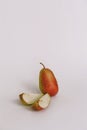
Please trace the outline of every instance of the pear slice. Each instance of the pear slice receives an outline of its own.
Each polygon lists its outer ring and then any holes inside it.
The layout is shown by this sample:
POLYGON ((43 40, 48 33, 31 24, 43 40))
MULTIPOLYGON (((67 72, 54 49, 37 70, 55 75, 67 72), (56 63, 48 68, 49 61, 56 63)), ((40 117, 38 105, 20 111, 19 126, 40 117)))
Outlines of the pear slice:
POLYGON ((43 94, 29 93, 30 94, 24 93, 23 93, 19 95, 19 97, 21 101, 24 105, 31 105, 35 103, 33 102, 35 102, 40 98, 44 95, 43 94))
POLYGON ((47 93, 40 98, 38 98, 40 99, 33 104, 33 108, 36 110, 42 110, 48 107, 50 103, 51 98, 49 94, 47 93))

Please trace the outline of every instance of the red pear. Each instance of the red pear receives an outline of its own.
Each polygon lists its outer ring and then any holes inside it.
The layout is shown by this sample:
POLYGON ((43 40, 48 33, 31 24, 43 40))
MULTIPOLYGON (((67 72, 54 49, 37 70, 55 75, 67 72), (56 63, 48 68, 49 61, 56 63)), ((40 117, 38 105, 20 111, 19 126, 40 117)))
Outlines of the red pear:
POLYGON ((59 87, 56 79, 54 74, 49 68, 45 68, 45 66, 41 63, 39 63, 43 66, 43 70, 42 68, 39 75, 39 87, 41 91, 43 94, 47 93, 51 96, 55 96, 58 92, 59 91, 59 87))

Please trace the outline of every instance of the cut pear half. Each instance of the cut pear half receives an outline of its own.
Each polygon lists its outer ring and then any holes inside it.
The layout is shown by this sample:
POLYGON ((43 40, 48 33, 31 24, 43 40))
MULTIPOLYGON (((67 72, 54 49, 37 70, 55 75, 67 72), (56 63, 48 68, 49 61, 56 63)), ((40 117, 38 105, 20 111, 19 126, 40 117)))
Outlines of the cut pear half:
POLYGON ((51 98, 49 94, 46 94, 40 98, 39 101, 39 106, 43 108, 43 109, 47 107, 48 107, 48 106, 50 102, 51 98))
POLYGON ((24 105, 31 105, 35 103, 33 102, 37 102, 35 101, 39 100, 39 97, 40 99, 43 95, 43 94, 29 93, 30 94, 24 93, 23 93, 19 95, 19 97, 21 101, 24 105))
POLYGON ((40 98, 38 99, 40 100, 36 101, 33 105, 33 108, 36 110, 41 110, 47 108, 49 106, 51 98, 49 94, 48 93, 44 95, 40 98))

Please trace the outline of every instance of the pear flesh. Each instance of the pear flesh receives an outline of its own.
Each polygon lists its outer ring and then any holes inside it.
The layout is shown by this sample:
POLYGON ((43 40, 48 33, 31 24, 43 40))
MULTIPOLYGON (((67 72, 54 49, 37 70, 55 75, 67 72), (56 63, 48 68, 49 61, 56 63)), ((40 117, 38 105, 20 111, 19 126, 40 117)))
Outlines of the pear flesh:
POLYGON ((40 99, 33 104, 33 106, 34 110, 38 110, 39 111, 44 109, 48 107, 50 103, 51 98, 49 94, 48 93, 44 95, 40 98, 40 99))
POLYGON ((39 101, 39 106, 43 108, 44 110, 47 106, 48 107, 49 104, 51 99, 49 94, 46 94, 40 98, 39 101))
POLYGON ((40 98, 41 98, 43 94, 29 93, 31 94, 23 93, 19 95, 19 97, 23 104, 27 105, 31 105, 40 98))

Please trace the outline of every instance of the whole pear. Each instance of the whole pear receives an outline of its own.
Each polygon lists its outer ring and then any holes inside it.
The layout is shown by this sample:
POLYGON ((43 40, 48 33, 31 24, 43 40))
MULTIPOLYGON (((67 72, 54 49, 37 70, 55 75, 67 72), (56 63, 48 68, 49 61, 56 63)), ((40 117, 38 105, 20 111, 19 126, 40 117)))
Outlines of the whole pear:
POLYGON ((39 87, 42 93, 45 93, 43 94, 47 93, 51 96, 55 96, 58 92, 59 91, 59 87, 56 79, 54 74, 49 68, 45 68, 45 66, 41 63, 40 63, 43 67, 40 72, 39 75, 39 87))

